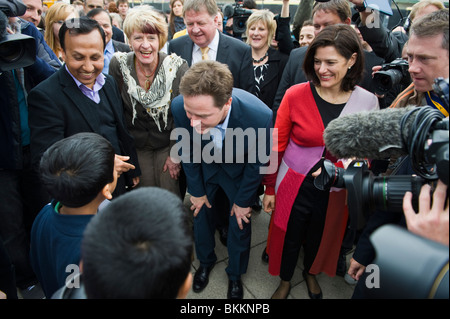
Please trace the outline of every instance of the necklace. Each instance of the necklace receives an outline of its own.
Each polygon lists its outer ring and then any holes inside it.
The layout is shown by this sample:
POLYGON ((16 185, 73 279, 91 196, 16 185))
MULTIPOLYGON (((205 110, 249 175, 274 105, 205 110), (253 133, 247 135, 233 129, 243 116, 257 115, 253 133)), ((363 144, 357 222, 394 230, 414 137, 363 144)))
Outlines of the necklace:
MULTIPOLYGON (((151 81, 151 77, 155 74, 157 67, 157 65, 151 74, 150 75, 146 75, 141 65, 139 64, 143 75, 144 75, 146 79, 144 83, 145 90, 148 91, 150 87, 152 82, 151 81)), ((137 62, 136 60, 136 64, 138 64, 137 62)))
POLYGON ((265 55, 258 60, 253 59, 253 63, 259 63, 263 61, 268 55, 268 51, 266 51, 265 55))

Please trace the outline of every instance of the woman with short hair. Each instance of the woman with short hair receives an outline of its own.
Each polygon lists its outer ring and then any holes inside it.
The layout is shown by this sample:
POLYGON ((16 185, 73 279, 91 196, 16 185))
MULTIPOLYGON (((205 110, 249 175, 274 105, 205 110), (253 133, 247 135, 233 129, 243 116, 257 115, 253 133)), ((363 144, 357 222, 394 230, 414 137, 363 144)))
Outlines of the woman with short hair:
POLYGON ((110 63, 109 74, 113 76, 118 84, 124 104, 124 114, 127 127, 134 138, 142 173, 139 186, 155 186, 168 189, 181 197, 178 181, 181 168, 179 163, 174 163, 169 155, 171 146, 177 141, 170 141, 170 135, 174 127, 170 106, 171 100, 179 94, 179 85, 181 78, 188 69, 186 61, 174 54, 170 55, 160 52, 167 40, 167 24, 158 12, 149 7, 144 5, 129 10, 123 26, 123 30, 127 37, 132 51, 128 53, 116 53, 110 63))

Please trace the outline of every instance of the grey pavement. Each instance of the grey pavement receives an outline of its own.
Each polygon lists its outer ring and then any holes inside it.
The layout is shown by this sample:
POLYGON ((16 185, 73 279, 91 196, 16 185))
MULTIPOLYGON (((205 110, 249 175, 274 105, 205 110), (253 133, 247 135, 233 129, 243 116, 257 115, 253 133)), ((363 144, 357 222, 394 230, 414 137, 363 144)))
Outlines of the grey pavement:
MULTIPOLYGON (((270 215, 263 211, 252 211, 252 233, 250 257, 247 273, 242 276, 242 282, 244 290, 244 299, 270 299, 279 284, 279 277, 270 275, 268 271, 268 265, 261 260, 262 253, 266 246, 270 215)), ((216 246, 215 251, 218 259, 215 266, 211 272, 209 278, 209 284, 202 292, 196 293, 191 290, 186 298, 190 299, 227 299, 228 278, 225 271, 228 261, 228 255, 227 248, 220 242, 218 233, 216 231, 216 246)), ((353 292, 354 286, 347 283, 341 276, 330 277, 322 272, 316 277, 321 287, 324 299, 347 299, 351 298, 353 292)), ((303 265, 302 260, 303 257, 301 252, 295 273, 291 282, 291 289, 288 299, 309 299, 305 282, 301 274, 303 265)), ((192 275, 199 266, 199 261, 195 259, 192 264, 192 275)), ((189 208, 189 193, 185 198, 185 206, 189 208)), ((347 266, 349 265, 349 261, 351 254, 347 255, 347 266)))

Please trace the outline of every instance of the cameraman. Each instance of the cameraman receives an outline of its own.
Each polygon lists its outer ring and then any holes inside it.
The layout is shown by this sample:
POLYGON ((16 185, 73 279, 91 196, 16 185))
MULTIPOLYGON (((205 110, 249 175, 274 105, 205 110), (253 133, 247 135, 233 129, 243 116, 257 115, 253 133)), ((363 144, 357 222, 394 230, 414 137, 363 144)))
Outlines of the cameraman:
MULTIPOLYGON (((397 97, 391 107, 403 107, 410 105, 424 106, 428 105, 433 106, 448 114, 443 103, 438 101, 438 97, 434 95, 432 86, 435 78, 440 77, 449 78, 449 46, 448 42, 449 36, 449 9, 442 9, 424 16, 415 22, 412 26, 407 49, 409 68, 413 83, 397 97), (430 96, 433 100, 429 102, 430 96)), ((365 298, 367 293, 364 280, 366 275, 365 268, 368 264, 372 263, 375 257, 375 252, 369 238, 370 234, 382 225, 391 224, 406 226, 405 216, 398 213, 377 211, 371 215, 361 235, 350 263, 348 274, 358 282, 352 298, 365 298)), ((409 175, 414 174, 409 157, 403 157, 395 170, 395 175, 409 175)))
POLYGON ((395 108, 404 107, 408 105, 413 105, 422 106, 429 105, 436 108, 446 116, 450 115, 444 104, 433 91, 434 79, 441 77, 445 79, 449 77, 449 10, 445 8, 426 15, 415 21, 411 27, 410 36, 406 50, 409 64, 409 72, 413 81, 409 87, 399 94, 390 107, 395 108))
POLYGON ((41 0, 23 0, 23 2, 27 7, 25 14, 21 16, 21 18, 29 22, 33 23, 37 28, 39 24, 40 24, 42 16, 43 10, 42 12, 43 1, 41 0))
MULTIPOLYGON (((40 293, 36 286, 37 281, 29 260, 29 233, 35 216, 49 200, 36 190, 40 188, 39 175, 31 168, 30 141, 30 133, 28 123, 28 106, 26 100, 27 93, 33 86, 54 73, 54 69, 43 60, 36 56, 33 64, 24 67, 21 58, 11 60, 9 64, 1 63, 7 71, 0 71, 0 204, 0 239, 4 254, 0 254, 0 265, 4 265, 0 270, 0 281, 16 284, 22 291, 22 298, 29 298, 33 292, 40 293)), ((16 25, 18 17, 8 17, 0 10, 0 39, 9 45, 7 41, 15 43, 22 50, 28 50, 22 39, 11 40, 9 35, 20 30, 20 26, 16 25)), ((27 8, 22 2, 15 0, 0 0, 0 6, 9 8, 8 15, 21 16, 27 8)), ((9 291, 8 298, 17 298, 14 289, 9 291)), ((34 57, 29 54, 24 54, 25 58, 29 55, 30 61, 34 57)), ((32 23, 26 22, 39 33, 32 23)))
POLYGON ((36 57, 44 62, 41 66, 43 69, 42 73, 49 72, 54 74, 54 69, 60 69, 61 63, 57 57, 45 41, 43 35, 36 27, 33 23, 27 21, 20 17, 14 17, 9 19, 11 24, 13 23, 18 26, 16 32, 33 37, 35 39, 36 47, 36 57))

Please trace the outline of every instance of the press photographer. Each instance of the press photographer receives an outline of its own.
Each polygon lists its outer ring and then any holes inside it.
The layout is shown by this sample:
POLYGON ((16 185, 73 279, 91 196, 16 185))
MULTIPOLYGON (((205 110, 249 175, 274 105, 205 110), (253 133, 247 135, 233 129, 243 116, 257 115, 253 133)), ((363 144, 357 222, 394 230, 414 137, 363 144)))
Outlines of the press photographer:
POLYGON ((233 36, 240 39, 242 35, 245 34, 246 28, 246 23, 249 17, 252 13, 252 10, 244 8, 244 4, 243 1, 235 0, 235 3, 231 5, 229 3, 223 7, 223 12, 226 19, 227 26, 226 26, 225 30, 228 34, 233 36), (233 28, 228 29, 230 25, 233 28))
POLYGON ((435 107, 447 117, 449 114, 449 110, 445 108, 441 99, 434 93, 433 86, 435 79, 441 77, 445 79, 449 77, 449 10, 446 8, 431 13, 420 18, 411 25, 410 36, 407 47, 407 53, 409 66, 408 70, 412 79, 413 83, 399 95, 390 106, 396 108, 408 105, 415 105, 419 106, 428 105, 435 107))
MULTIPOLYGON (((30 265, 28 235, 35 216, 49 200, 37 191, 40 185, 38 174, 31 168, 30 147, 30 132, 28 124, 28 107, 26 99, 27 93, 32 87, 54 73, 54 69, 38 56, 36 38, 21 34, 24 29, 18 16, 22 16, 26 11, 26 7, 20 0, 0 0, 0 121, 0 203, 0 239, 0 289, 6 293, 8 299, 17 298, 16 285, 25 299, 37 289, 35 285, 37 281, 30 265)), ((31 27, 24 30, 33 30, 39 33, 33 24, 26 22, 31 27)))

